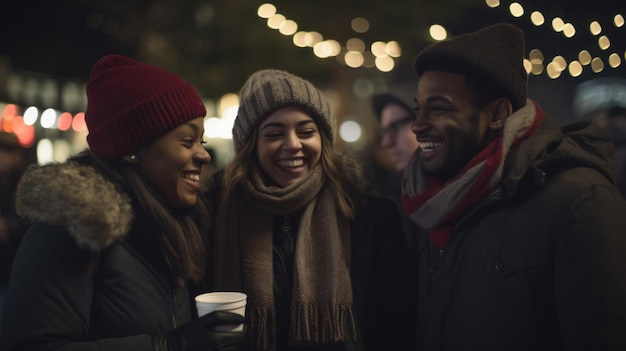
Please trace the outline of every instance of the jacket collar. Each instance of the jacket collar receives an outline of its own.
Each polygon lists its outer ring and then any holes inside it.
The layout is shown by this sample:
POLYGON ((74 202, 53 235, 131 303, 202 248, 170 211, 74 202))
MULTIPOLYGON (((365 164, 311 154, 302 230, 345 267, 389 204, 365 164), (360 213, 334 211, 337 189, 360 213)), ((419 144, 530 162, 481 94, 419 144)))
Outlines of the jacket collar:
POLYGON ((95 251, 104 249, 122 238, 129 232, 133 217, 133 212, 130 198, 113 183, 96 171, 93 167, 72 162, 67 162, 62 164, 55 163, 42 166, 31 166, 22 177, 16 193, 16 207, 19 215, 33 221, 42 221, 50 224, 63 226, 81 247, 95 251))

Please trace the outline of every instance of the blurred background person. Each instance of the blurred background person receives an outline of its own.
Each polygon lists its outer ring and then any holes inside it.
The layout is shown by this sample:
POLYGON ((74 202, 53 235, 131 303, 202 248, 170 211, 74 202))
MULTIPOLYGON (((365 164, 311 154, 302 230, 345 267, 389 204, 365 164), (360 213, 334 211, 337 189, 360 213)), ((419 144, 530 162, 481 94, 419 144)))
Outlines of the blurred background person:
POLYGON ((614 154, 616 165, 616 184, 622 195, 622 196, 626 197, 626 108, 619 106, 614 106, 608 110, 605 127, 614 144, 615 148, 614 154))
POLYGON ((419 145, 416 137, 411 129, 411 125, 415 118, 415 111, 405 102, 400 97, 387 93, 376 95, 372 98, 372 106, 376 117, 380 124, 382 137, 381 144, 385 149, 398 172, 403 172, 408 164, 409 160, 419 145))
POLYGON ((16 214, 15 205, 15 193, 19 179, 30 162, 28 155, 29 150, 21 146, 17 137, 14 133, 0 131, 0 327, 2 316, 4 302, 13 260, 21 239, 27 227, 24 221, 16 214))
POLYGON ((394 174, 388 177, 376 176, 377 189, 384 195, 394 200, 401 212, 406 241, 411 252, 415 253, 418 241, 416 224, 410 219, 401 206, 401 178, 412 155, 419 146, 416 136, 411 129, 411 125, 415 119, 415 111, 410 105, 397 95, 389 93, 383 93, 373 96, 371 100, 374 113, 380 125, 381 137, 381 145, 385 150, 395 168, 394 174), (387 181, 392 184, 380 184, 387 181))
POLYGON ((200 176, 200 192, 204 193, 208 191, 210 182, 212 177, 219 169, 219 165, 215 150, 214 148, 205 146, 205 148, 208 153, 210 157, 211 161, 207 163, 202 166, 202 172, 200 176))

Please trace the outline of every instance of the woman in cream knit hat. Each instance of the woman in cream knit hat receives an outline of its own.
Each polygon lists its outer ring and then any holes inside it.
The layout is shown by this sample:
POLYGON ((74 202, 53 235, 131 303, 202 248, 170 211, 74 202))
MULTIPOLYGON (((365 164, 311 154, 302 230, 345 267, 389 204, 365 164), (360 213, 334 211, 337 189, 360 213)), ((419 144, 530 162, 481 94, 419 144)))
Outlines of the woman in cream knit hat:
POLYGON ((240 106, 233 130, 233 138, 236 155, 217 178, 208 194, 219 205, 215 215, 213 286, 214 290, 237 290, 248 294, 247 318, 249 346, 251 350, 389 350, 408 350, 413 337, 414 313, 411 309, 413 276, 406 273, 411 270, 399 215, 392 201, 369 195, 360 165, 333 144, 335 121, 329 102, 310 82, 282 70, 266 69, 252 74, 241 89, 240 106))

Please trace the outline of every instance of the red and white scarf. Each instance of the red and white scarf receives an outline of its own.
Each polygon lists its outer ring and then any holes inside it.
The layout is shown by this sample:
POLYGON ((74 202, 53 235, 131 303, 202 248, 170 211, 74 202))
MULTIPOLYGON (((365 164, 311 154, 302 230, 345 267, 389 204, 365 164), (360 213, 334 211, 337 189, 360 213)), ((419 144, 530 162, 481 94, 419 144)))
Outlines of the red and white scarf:
POLYGON ((499 135, 467 164, 456 177, 444 184, 438 179, 430 177, 423 173, 418 151, 414 153, 407 167, 402 184, 403 206, 405 210, 420 227, 429 230, 429 237, 434 244, 441 249, 445 248, 451 234, 453 223, 470 209, 483 201, 501 179, 507 154, 513 148, 536 132, 543 118, 543 112, 540 105, 529 99, 527 104, 507 118, 499 135))

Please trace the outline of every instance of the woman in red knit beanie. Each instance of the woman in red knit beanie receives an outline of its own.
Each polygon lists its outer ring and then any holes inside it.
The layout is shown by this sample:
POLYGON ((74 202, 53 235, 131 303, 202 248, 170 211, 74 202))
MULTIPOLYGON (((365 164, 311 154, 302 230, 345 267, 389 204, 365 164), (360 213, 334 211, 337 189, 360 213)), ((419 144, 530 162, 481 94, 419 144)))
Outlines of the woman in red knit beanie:
POLYGON ((3 350, 97 349, 102 350, 238 350, 244 339, 244 332, 220 332, 212 329, 215 325, 243 323, 240 315, 220 312, 196 318, 189 294, 188 281, 200 279, 204 273, 207 251, 206 244, 207 222, 205 204, 197 197, 202 166, 211 160, 203 145, 205 106, 192 86, 170 72, 117 55, 102 57, 93 67, 87 87, 88 106, 86 112, 89 150, 72 157, 65 163, 33 167, 25 174, 17 191, 16 207, 20 215, 34 222, 25 236, 16 258, 8 292, 1 341, 3 350))

